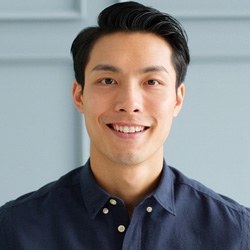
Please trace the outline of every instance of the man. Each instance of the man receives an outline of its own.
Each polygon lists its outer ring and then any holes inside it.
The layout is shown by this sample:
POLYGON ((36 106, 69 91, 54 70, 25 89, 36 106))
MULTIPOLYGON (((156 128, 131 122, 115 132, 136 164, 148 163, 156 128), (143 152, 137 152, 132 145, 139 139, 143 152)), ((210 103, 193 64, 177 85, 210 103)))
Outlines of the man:
POLYGON ((7 204, 0 209, 0 249, 36 249, 87 249, 92 250, 107 249, 111 250, 124 249, 167 249, 176 250, 180 249, 191 250, 199 249, 244 250, 250 249, 250 210, 229 199, 219 195, 197 182, 186 177, 175 169, 168 166, 163 159, 163 145, 169 133, 173 117, 177 116, 182 107, 185 89, 183 84, 189 59, 189 54, 185 32, 175 19, 154 9, 133 2, 117 3, 107 8, 99 15, 98 26, 85 29, 77 36, 72 45, 72 51, 76 79, 73 86, 73 99, 77 108, 85 117, 86 125, 90 139, 90 159, 85 166, 74 170, 57 181, 7 204))

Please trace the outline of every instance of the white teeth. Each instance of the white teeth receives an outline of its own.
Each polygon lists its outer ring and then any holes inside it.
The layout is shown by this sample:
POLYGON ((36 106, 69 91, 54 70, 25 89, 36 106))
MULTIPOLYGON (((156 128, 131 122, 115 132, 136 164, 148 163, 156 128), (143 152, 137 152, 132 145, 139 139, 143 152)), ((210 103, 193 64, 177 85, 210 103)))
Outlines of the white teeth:
MULTIPOLYGON (((122 130, 123 132, 127 133, 131 132, 130 131, 129 127, 125 126, 122 130)), ((120 128, 121 128, 121 127, 120 126, 120 128)))
POLYGON ((125 126, 113 125, 114 130, 119 131, 117 132, 128 133, 133 133, 140 132, 144 130, 144 127, 142 126, 125 126))

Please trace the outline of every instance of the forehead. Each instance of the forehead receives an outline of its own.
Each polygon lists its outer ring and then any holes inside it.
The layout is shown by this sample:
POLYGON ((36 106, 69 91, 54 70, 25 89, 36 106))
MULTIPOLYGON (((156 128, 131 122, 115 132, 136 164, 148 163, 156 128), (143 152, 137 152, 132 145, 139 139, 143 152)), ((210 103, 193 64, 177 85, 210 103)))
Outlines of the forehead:
POLYGON ((124 49, 124 51, 132 48, 138 46, 143 46, 139 48, 143 49, 145 46, 153 48, 159 45, 158 50, 167 48, 172 51, 172 49, 168 42, 163 39, 163 38, 152 33, 146 32, 116 32, 114 33, 113 33, 101 36, 95 43, 92 49, 90 54, 91 54, 96 50, 106 50, 104 49, 109 47, 110 51, 114 51, 114 47, 124 49))
POLYGON ((103 64, 108 63, 120 64, 120 66, 130 66, 135 67, 142 64, 148 66, 153 63, 161 64, 172 68, 171 56, 172 58, 172 49, 168 42, 162 38, 156 35, 151 33, 139 32, 117 32, 111 34, 105 35, 98 39, 94 45, 90 53, 89 60, 87 67, 91 65, 103 63, 103 64))

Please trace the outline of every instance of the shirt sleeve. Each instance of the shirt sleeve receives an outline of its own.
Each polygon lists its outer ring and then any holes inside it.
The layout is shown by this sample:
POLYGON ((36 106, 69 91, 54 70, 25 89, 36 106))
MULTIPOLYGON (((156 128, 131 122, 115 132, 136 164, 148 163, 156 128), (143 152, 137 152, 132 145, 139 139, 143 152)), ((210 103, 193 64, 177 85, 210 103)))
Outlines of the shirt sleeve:
POLYGON ((244 231, 245 233, 243 234, 244 236, 242 243, 243 242, 242 250, 245 250, 250 249, 250 208, 245 208, 243 219, 244 231))
POLYGON ((9 250, 11 249, 10 242, 9 237, 10 239, 10 230, 11 224, 9 216, 10 212, 3 206, 4 207, 0 207, 0 249, 3 250, 9 250))

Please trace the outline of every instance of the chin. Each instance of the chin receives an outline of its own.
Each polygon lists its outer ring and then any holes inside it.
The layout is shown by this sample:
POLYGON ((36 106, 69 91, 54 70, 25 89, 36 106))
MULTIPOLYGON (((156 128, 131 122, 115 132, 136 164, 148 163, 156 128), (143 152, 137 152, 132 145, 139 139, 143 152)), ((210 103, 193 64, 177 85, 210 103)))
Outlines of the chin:
POLYGON ((111 159, 111 161, 115 162, 120 165, 129 166, 133 166, 141 164, 144 161, 142 156, 137 154, 131 153, 125 153, 121 154, 121 153, 114 156, 114 155, 110 157, 111 159))

